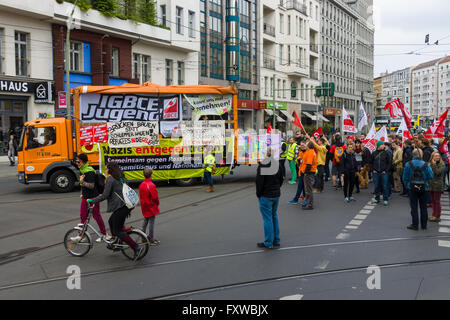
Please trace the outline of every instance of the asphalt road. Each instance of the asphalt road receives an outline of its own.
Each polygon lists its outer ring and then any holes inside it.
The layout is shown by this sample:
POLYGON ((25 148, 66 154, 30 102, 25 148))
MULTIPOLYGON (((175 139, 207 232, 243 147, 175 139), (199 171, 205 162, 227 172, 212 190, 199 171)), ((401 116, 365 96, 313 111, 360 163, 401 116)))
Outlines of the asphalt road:
MULTIPOLYGON (((444 213, 449 215, 441 224, 430 224, 428 230, 415 232, 405 229, 410 222, 408 200, 395 194, 387 207, 369 205, 372 195, 369 188, 356 195, 357 201, 350 204, 344 203, 342 191, 334 191, 327 182, 326 192, 315 196, 315 211, 302 211, 300 207, 287 204, 296 191, 296 186, 284 184, 282 191, 279 213, 282 246, 276 250, 261 250, 255 244, 263 240, 262 220, 257 205, 254 183, 255 167, 241 167, 223 181, 216 179, 216 193, 208 194, 204 185, 182 188, 158 182, 162 214, 156 218, 155 235, 161 242, 160 246, 151 248, 149 253, 142 261, 135 263, 129 261, 121 254, 106 250, 103 244, 98 244, 83 258, 71 257, 61 244, 65 232, 78 223, 79 209, 79 193, 52 194, 48 186, 24 186, 17 183, 15 173, 5 164, 0 164, 0 299, 231 299, 235 300, 322 299, 450 299, 450 294, 450 206, 448 194, 444 195, 444 213), (67 267, 76 264, 81 270, 81 290, 67 290, 67 267), (372 273, 368 273, 368 266, 377 266, 380 273, 380 288, 369 289, 372 273)), ((141 209, 135 209, 127 225, 140 226, 142 222, 141 209)), ((110 214, 104 213, 105 223, 110 214)))

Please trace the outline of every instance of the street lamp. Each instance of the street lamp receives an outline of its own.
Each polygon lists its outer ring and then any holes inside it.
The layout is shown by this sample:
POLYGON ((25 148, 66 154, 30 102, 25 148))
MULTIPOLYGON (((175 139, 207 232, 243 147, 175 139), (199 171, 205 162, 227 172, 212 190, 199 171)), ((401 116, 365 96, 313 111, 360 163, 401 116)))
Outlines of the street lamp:
POLYGON ((76 0, 73 5, 72 11, 71 12, 68 18, 67 25, 66 39, 65 54, 65 59, 66 81, 66 97, 67 113, 67 117, 69 120, 72 119, 71 101, 70 96, 70 33, 72 25, 72 20, 74 12, 78 2, 78 0, 76 0))

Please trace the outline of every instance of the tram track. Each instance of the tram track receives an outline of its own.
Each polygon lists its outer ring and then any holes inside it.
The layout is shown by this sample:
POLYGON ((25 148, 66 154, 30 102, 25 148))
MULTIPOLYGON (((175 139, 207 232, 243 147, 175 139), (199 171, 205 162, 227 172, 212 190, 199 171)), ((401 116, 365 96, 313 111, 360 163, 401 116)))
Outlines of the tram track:
MULTIPOLYGON (((235 193, 245 190, 254 185, 252 184, 246 184, 240 188, 234 189, 230 191, 214 195, 205 199, 197 200, 190 202, 186 204, 165 210, 160 212, 160 214, 165 214, 201 204, 202 203, 213 200, 235 193)), ((0 255, 0 266, 19 259, 27 255, 52 248, 63 244, 63 242, 58 242, 44 247, 34 248, 29 250, 25 250, 21 253, 19 249, 13 252, 11 257, 7 257, 2 259, 2 255, 0 255)), ((2 236, 0 236, 0 240, 2 240, 24 234, 41 230, 43 230, 60 225, 79 221, 79 218, 74 218, 47 225, 34 228, 2 236)), ((161 197, 160 200, 167 199, 178 195, 183 194, 190 192, 198 191, 199 188, 192 190, 184 191, 169 195, 165 197, 161 197)), ((129 225, 137 222, 142 221, 142 218, 138 219, 132 220, 125 222, 129 225)))
MULTIPOLYGON (((143 300, 161 300, 178 298, 195 294, 207 293, 240 287, 250 286, 279 281, 331 275, 359 271, 366 271, 368 266, 351 266, 353 267, 340 268, 310 272, 296 273, 285 275, 231 283, 177 292, 161 295, 143 298, 143 300)), ((149 263, 142 262, 137 265, 112 268, 84 273, 80 277, 86 278, 117 273, 126 271, 130 271, 154 268, 169 265, 203 261, 232 257, 256 254, 264 254, 266 250, 253 250, 255 251, 240 252, 182 259, 149 263)), ((433 240, 445 238, 450 238, 450 236, 427 236, 423 237, 395 238, 376 239, 326 243, 295 246, 277 249, 276 251, 283 252, 311 248, 335 247, 376 243, 388 243, 406 241, 410 241, 433 240)), ((420 260, 402 261, 386 263, 377 265, 380 269, 395 268, 418 265, 442 263, 450 263, 450 257, 448 258, 424 259, 420 260)), ((69 276, 60 276, 39 280, 12 284, 0 287, 0 291, 46 284, 61 281, 66 281, 69 276)))

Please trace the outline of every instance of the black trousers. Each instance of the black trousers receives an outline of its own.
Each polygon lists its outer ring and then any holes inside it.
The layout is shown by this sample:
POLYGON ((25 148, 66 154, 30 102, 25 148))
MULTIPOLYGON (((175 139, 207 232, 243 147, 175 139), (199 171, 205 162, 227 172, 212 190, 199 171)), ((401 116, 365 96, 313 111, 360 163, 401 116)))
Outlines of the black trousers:
POLYGON ((422 228, 427 228, 428 217, 427 206, 427 192, 419 193, 409 190, 409 195, 411 211, 412 221, 412 225, 417 228, 419 227, 419 206, 420 208, 420 223, 422 228))
POLYGON ((355 179, 356 175, 355 172, 347 172, 345 173, 344 174, 344 184, 343 189, 345 198, 350 197, 352 197, 355 183, 355 179))
POLYGON ((123 227, 125 223, 126 218, 130 215, 131 210, 125 206, 113 212, 111 216, 108 221, 112 235, 122 238, 124 234, 126 234, 123 229, 123 227))
POLYGON ((286 158, 280 158, 281 172, 284 179, 286 176, 286 170, 285 166, 286 158))
POLYGON ((320 190, 318 191, 323 191, 324 187, 324 181, 325 167, 324 165, 320 165, 316 167, 318 172, 317 175, 315 177, 315 181, 314 188, 320 190))

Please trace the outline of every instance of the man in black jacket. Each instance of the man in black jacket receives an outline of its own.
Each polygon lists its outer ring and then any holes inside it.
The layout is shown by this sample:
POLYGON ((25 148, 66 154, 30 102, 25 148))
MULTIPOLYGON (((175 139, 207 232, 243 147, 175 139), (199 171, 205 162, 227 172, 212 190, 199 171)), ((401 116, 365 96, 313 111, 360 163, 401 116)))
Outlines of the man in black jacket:
POLYGON ((371 169, 373 173, 373 177, 375 190, 375 199, 372 203, 377 205, 380 201, 380 195, 382 191, 383 193, 384 206, 387 206, 389 197, 389 174, 392 165, 391 156, 385 149, 384 142, 379 140, 376 145, 378 149, 372 154, 371 165, 371 169))
POLYGON ((258 247, 272 249, 280 246, 279 226, 277 212, 281 192, 280 190, 283 183, 283 177, 278 162, 272 158, 271 149, 268 149, 266 158, 258 165, 256 180, 256 193, 259 203, 260 210, 263 218, 264 230, 265 238, 264 242, 256 244, 258 247))
POLYGON ((430 140, 425 138, 420 141, 421 148, 423 152, 423 161, 427 162, 427 164, 430 160, 431 156, 434 151, 434 150, 431 146, 430 140))

